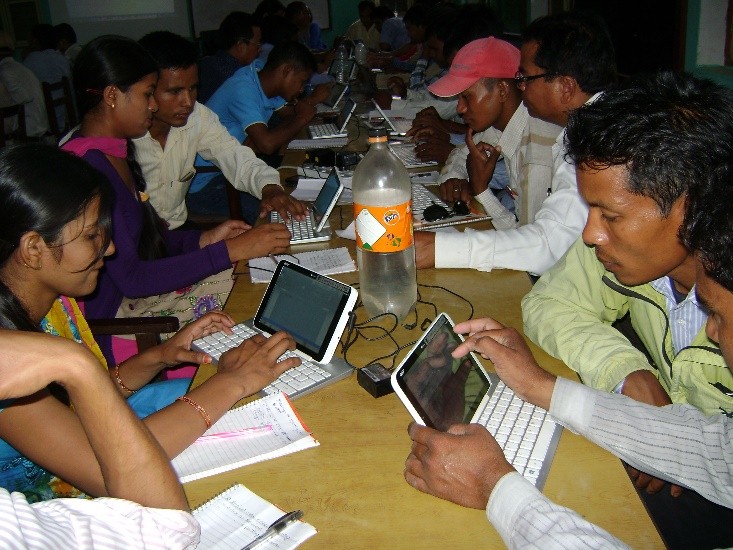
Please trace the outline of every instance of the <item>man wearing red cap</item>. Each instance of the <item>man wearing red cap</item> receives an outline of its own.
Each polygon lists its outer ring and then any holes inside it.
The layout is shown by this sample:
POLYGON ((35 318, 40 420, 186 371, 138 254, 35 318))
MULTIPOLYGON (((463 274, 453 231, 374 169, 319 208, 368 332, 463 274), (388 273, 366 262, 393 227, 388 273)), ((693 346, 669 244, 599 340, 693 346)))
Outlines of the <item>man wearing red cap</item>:
POLYGON ((462 233, 441 233, 415 232, 417 267, 468 267, 488 271, 495 268, 517 269, 539 274, 550 268, 579 236, 586 219, 587 207, 578 193, 574 167, 565 162, 562 131, 570 112, 593 98, 596 93, 612 84, 615 78, 615 66, 597 68, 573 61, 586 61, 586 48, 605 50, 613 60, 613 48, 605 33, 599 30, 581 35, 577 44, 570 43, 566 48, 544 51, 543 55, 558 58, 553 61, 561 70, 550 75, 535 64, 535 56, 540 48, 535 40, 526 40, 521 52, 506 42, 493 38, 477 40, 465 46, 457 54, 447 75, 429 88, 436 96, 459 95, 458 111, 471 129, 467 134, 466 145, 453 152, 443 171, 441 194, 448 200, 476 198, 493 218, 492 222, 496 230, 480 231, 469 229, 462 233), (516 217, 500 203, 488 187, 499 153, 504 156, 510 178, 509 191, 515 202, 516 217), (541 97, 537 100, 534 88, 541 89, 541 97))

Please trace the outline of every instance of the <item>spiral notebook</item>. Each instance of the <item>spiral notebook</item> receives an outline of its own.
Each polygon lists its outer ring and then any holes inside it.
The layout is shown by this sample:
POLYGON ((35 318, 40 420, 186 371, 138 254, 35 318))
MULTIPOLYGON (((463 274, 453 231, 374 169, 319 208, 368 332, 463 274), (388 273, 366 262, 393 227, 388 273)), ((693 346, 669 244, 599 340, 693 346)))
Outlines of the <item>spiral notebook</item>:
POLYGON ((286 395, 282 393, 276 393, 229 411, 223 416, 196 441, 171 461, 173 467, 181 482, 184 483, 309 448, 319 446, 318 442, 301 420, 286 395))
MULTIPOLYGON (((236 484, 192 511, 193 515, 201 525, 201 537, 198 550, 239 550, 254 540, 266 530, 271 523, 281 517, 285 512, 240 484, 236 484)), ((295 521, 273 538, 258 546, 258 550, 293 549, 318 532, 313 526, 303 521, 295 521)))

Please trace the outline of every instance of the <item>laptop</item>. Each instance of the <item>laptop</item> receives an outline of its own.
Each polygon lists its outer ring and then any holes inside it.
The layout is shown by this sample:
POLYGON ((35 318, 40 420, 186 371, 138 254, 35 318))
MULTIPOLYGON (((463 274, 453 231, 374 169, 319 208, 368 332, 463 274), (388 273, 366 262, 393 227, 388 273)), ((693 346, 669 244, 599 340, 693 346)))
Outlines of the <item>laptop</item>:
POLYGON ((540 489, 544 484, 563 428, 553 420, 545 410, 520 400, 494 373, 487 373, 473 353, 457 359, 450 354, 464 339, 453 331, 453 322, 445 313, 441 313, 426 331, 391 376, 392 387, 417 423, 443 431, 457 423, 477 423, 486 427, 494 436, 508 459, 520 473, 540 489))
POLYGON ((356 103, 352 99, 348 98, 344 103, 344 105, 338 115, 336 123, 311 124, 307 128, 310 139, 319 139, 332 138, 347 137, 347 125, 356 107, 356 103))
POLYGON ((294 352, 287 351, 280 359, 294 355, 302 360, 301 365, 284 373, 274 382, 257 394, 262 397, 278 392, 284 392, 292 399, 305 395, 348 376, 354 369, 342 359, 333 356, 356 303, 358 292, 350 286, 291 262, 282 259, 278 264, 254 318, 234 326, 232 335, 218 332, 192 342, 192 349, 210 354, 216 364, 224 352, 239 345, 244 340, 259 333, 268 336, 279 331, 284 331, 294 338, 297 348, 294 352))
POLYGON ((338 105, 343 97, 345 96, 348 86, 343 84, 335 83, 332 87, 328 98, 324 102, 320 103, 316 106, 317 113, 322 114, 336 111, 338 105))
POLYGON ((523 401, 493 373, 487 373, 474 354, 470 353, 462 358, 453 358, 451 353, 464 339, 453 331, 453 322, 445 313, 441 313, 430 326, 401 363, 393 372, 391 379, 393 389, 417 423, 443 431, 457 423, 477 423, 485 426, 501 446, 508 461, 540 490, 544 484, 563 428, 553 420, 545 410, 523 401))
POLYGON ((304 220, 296 220, 292 218, 286 221, 275 211, 270 212, 270 221, 276 223, 284 223, 288 228, 291 234, 290 244, 303 244, 330 240, 331 233, 328 218, 337 203, 344 189, 344 185, 341 181, 335 168, 332 168, 304 220))
POLYGON ((387 116, 376 101, 372 98, 372 102, 380 114, 386 122, 394 134, 401 136, 405 136, 412 126, 412 119, 400 118, 391 118, 387 116))

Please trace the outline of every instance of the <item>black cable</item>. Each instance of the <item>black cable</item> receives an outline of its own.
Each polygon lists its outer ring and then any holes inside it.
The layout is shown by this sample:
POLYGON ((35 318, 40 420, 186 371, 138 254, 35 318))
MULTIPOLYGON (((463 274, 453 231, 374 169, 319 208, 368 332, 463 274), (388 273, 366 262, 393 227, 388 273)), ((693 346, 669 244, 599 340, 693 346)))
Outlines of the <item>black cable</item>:
MULTIPOLYGON (((399 353, 403 350, 411 347, 418 341, 416 339, 401 346, 392 335, 400 324, 396 316, 391 313, 385 313, 373 316, 361 323, 356 323, 356 311, 364 304, 360 301, 352 314, 345 337, 341 342, 343 357, 346 362, 353 365, 347 358, 348 352, 360 337, 369 342, 375 342, 388 339, 394 347, 389 353, 370 359, 363 367, 391 358, 391 366, 385 367, 389 370, 394 370, 399 353), (393 319, 394 323, 390 328, 371 324, 376 320, 387 317, 393 319), (369 331, 377 331, 379 336, 369 336, 369 331)), ((469 319, 474 317, 474 308, 471 302, 459 294, 439 285, 418 284, 418 294, 416 304, 413 308, 414 323, 403 323, 402 327, 408 330, 414 330, 417 326, 420 316, 418 310, 419 303, 432 307, 433 313, 432 319, 425 316, 419 328, 423 333, 438 314, 438 307, 432 302, 423 300, 420 291, 420 287, 442 290, 458 298, 466 303, 470 309, 469 319)), ((358 284, 353 286, 358 288, 358 284)))

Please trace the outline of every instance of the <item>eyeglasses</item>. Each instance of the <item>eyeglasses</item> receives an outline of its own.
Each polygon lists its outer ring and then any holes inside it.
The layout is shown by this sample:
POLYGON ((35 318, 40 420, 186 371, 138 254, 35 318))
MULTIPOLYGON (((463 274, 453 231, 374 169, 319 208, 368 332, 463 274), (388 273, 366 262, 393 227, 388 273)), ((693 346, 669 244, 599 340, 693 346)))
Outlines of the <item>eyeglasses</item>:
POLYGON ((535 75, 527 76, 523 75, 520 71, 516 71, 514 78, 515 84, 518 86, 522 86, 531 81, 541 78, 549 76, 554 76, 553 74, 548 72, 535 75))

